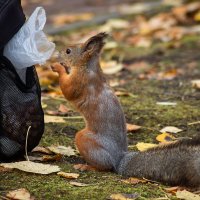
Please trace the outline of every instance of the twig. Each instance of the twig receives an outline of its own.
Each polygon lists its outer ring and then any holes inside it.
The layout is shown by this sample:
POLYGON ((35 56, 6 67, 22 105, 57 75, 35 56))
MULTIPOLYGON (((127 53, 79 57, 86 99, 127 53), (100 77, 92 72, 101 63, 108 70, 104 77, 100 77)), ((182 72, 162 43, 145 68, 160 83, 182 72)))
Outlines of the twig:
POLYGON ((31 128, 31 126, 29 126, 27 132, 26 139, 25 148, 26 160, 29 161, 30 161, 28 157, 27 146, 28 142, 28 138, 29 132, 31 128))
POLYGON ((188 126, 193 125, 200 124, 200 121, 198 121, 194 122, 188 123, 188 126))
POLYGON ((83 119, 83 117, 81 116, 71 116, 67 117, 64 117, 64 119, 83 119))

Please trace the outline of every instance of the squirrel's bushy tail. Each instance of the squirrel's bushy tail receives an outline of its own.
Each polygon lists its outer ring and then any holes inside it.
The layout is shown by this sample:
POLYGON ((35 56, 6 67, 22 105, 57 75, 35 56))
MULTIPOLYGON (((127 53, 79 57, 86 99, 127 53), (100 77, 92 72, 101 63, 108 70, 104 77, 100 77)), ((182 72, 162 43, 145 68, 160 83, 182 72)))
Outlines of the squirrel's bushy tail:
POLYGON ((200 186, 200 139, 194 139, 190 140, 186 140, 180 141, 174 144, 167 145, 162 147, 154 148, 150 150, 143 152, 134 152, 126 153, 120 163, 118 167, 117 172, 123 176, 128 177, 135 177, 144 178, 161 182, 166 183, 172 185, 199 186, 200 186))

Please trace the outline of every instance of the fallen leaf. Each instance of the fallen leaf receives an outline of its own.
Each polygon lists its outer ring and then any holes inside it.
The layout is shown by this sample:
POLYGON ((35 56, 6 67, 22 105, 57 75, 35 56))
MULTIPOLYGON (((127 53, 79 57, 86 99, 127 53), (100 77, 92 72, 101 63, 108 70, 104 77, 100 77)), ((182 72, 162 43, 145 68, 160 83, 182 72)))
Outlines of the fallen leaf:
POLYGON ((149 143, 140 142, 136 144, 137 149, 142 152, 142 151, 146 151, 147 150, 158 146, 158 144, 155 144, 149 143))
POLYGON ((126 123, 126 127, 128 132, 136 131, 140 129, 142 127, 137 125, 126 123))
POLYGON ((12 169, 1 167, 0 168, 0 173, 4 172, 8 172, 12 171, 12 169))
POLYGON ((117 61, 110 61, 108 62, 101 62, 101 66, 104 73, 107 74, 115 74, 123 69, 123 67, 122 63, 117 63, 117 61))
POLYGON ((72 147, 68 146, 69 147, 61 146, 55 146, 53 145, 49 147, 46 147, 51 151, 56 154, 60 154, 65 156, 69 156, 76 155, 75 151, 72 147))
POLYGON ((175 137, 171 135, 168 133, 163 133, 159 135, 156 137, 156 139, 157 141, 162 142, 169 142, 174 141, 175 137))
POLYGON ((106 43, 104 47, 104 50, 108 50, 117 48, 118 47, 118 43, 114 41, 110 41, 106 43))
POLYGON ((181 189, 183 189, 179 186, 176 186, 172 187, 164 188, 165 191, 174 195, 174 193, 175 195, 177 191, 181 189))
POLYGON ((56 174, 67 179, 77 179, 80 175, 76 173, 70 173, 62 172, 63 171, 59 172, 56 174))
POLYGON ((169 133, 177 133, 182 131, 183 130, 173 126, 168 126, 166 127, 165 127, 159 131, 162 133, 168 132, 169 133))
POLYGON ((112 194, 109 199, 114 200, 134 200, 138 198, 140 196, 136 193, 131 194, 127 194, 121 193, 122 194, 118 193, 120 194, 112 194))
POLYGON ((69 183, 74 186, 80 187, 84 187, 89 186, 92 184, 87 184, 78 182, 70 181, 69 183))
POLYGON ((171 70, 164 72, 162 72, 158 73, 157 78, 159 80, 171 80, 175 78, 175 76, 176 78, 179 73, 180 72, 176 69, 171 69, 171 70))
POLYGON ((56 116, 59 115, 59 111, 55 110, 46 110, 46 114, 48 115, 52 115, 56 116))
POLYGON ((69 23, 75 22, 77 21, 81 21, 90 20, 93 16, 93 14, 91 13, 84 13, 76 14, 72 14, 66 13, 68 14, 56 14, 56 15, 51 17, 51 21, 55 24, 53 25, 60 25, 58 26, 63 25, 69 23))
POLYGON ((30 193, 24 188, 19 189, 15 190, 14 190, 7 193, 6 196, 7 197, 10 199, 15 200, 34 200, 34 197, 31 197, 30 193))
POLYGON ((56 155, 45 155, 40 157, 30 156, 28 157, 30 161, 46 161, 44 162, 51 161, 58 161, 62 159, 62 155, 58 154, 56 155))
POLYGON ((142 183, 146 183, 149 181, 142 179, 140 179, 132 177, 124 180, 122 180, 122 182, 135 185, 135 184, 142 183))
POLYGON ((37 146, 31 151, 33 152, 37 152, 47 154, 52 154, 52 152, 48 149, 44 147, 37 146))
POLYGON ((107 21, 104 25, 100 27, 100 31, 103 32, 110 32, 114 29, 125 29, 129 27, 129 22, 125 20, 121 19, 111 19, 107 21))
POLYGON ((191 81, 193 87, 196 88, 200 89, 200 80, 195 80, 191 81))
POLYGON ((150 47, 152 43, 151 40, 148 39, 144 37, 137 35, 138 36, 133 36, 128 38, 127 40, 128 44, 133 45, 136 47, 141 47, 146 48, 150 47))
POLYGON ((177 191, 176 193, 176 197, 183 200, 200 200, 200 196, 198 195, 185 190, 181 191, 177 191))
POLYGON ((11 168, 11 169, 13 168, 18 169, 22 171, 33 173, 42 174, 49 174, 60 171, 60 168, 58 166, 54 165, 38 163, 33 162, 29 161, 20 161, 22 162, 6 163, 1 163, 0 166, 2 166, 6 168, 11 168))
POLYGON ((64 114, 68 113, 70 109, 68 109, 65 105, 61 104, 60 105, 58 111, 64 114))
POLYGON ((176 106, 178 104, 175 102, 158 102, 155 104, 159 105, 168 106, 176 106))
POLYGON ((196 13, 194 17, 194 20, 199 22, 200 20, 200 11, 196 13))
POLYGON ((44 119, 45 123, 66 123, 65 119, 64 121, 65 118, 64 117, 56 116, 44 115, 44 119))
POLYGON ((43 109, 47 107, 47 104, 46 104, 42 102, 41 105, 42 103, 42 107, 43 109))

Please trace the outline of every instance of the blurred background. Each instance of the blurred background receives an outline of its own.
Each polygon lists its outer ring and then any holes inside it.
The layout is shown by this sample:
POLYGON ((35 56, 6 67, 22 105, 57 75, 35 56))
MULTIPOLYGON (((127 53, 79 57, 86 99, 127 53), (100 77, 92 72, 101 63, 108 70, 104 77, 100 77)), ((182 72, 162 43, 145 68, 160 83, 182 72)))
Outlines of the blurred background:
MULTIPOLYGON (((166 59, 166 55, 174 49, 182 51, 182 46, 187 39, 193 41, 195 37, 200 33, 200 1, 168 0, 141 0, 126 0, 122 1, 118 0, 99 0, 95 1, 89 0, 76 0, 72 1, 64 0, 22 0, 22 5, 27 16, 29 16, 37 6, 44 6, 47 16, 47 23, 45 27, 45 32, 49 34, 49 38, 57 44, 57 50, 64 49, 70 43, 76 43, 81 42, 100 31, 107 31, 111 36, 105 48, 102 61, 102 67, 105 73, 111 75, 116 78, 121 75, 120 79, 111 82, 114 86, 121 84, 120 82, 126 83, 130 79, 136 78, 139 79, 157 79, 170 80, 183 75, 189 70, 194 69, 193 76, 198 72, 195 67, 198 64, 194 61, 199 57, 197 52, 193 53, 189 52, 186 57, 180 53, 172 56, 166 59), (194 60, 195 53, 197 54, 194 60)), ((55 85, 57 81, 56 77, 44 67, 38 70, 42 87, 45 91, 50 90, 48 85, 55 85)))

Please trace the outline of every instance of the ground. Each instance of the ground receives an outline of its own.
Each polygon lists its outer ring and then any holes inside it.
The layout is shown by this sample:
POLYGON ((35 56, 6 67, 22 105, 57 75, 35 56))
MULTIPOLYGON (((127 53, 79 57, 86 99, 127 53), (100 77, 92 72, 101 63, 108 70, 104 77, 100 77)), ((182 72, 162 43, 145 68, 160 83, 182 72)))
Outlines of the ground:
MULTIPOLYGON (((159 133, 160 129, 166 126, 176 126, 184 131, 173 135, 176 137, 193 137, 199 134, 200 128, 200 123, 192 123, 200 121, 200 101, 200 89, 192 87, 191 80, 199 79, 200 61, 200 43, 198 35, 190 35, 184 37, 179 41, 177 47, 174 41, 167 43, 157 43, 148 48, 134 47, 129 48, 122 45, 118 47, 116 56, 123 55, 123 63, 125 66, 122 71, 107 77, 111 82, 116 81, 121 83, 113 88, 116 92, 122 90, 133 94, 126 96, 120 96, 119 98, 123 108, 127 122, 143 126, 140 130, 128 134, 129 145, 133 146, 138 142, 156 143, 156 137, 159 133), (158 73, 172 73, 168 76, 175 74, 175 78, 157 78, 158 73), (176 106, 170 106, 158 105, 157 102, 175 102, 176 106), (133 65, 140 66, 136 69, 132 70, 133 65), (156 74, 155 78, 147 78, 147 76, 153 76, 156 74)), ((139 195, 138 200, 154 199, 164 197, 167 199, 178 199, 174 196, 166 196, 165 188, 168 186, 157 183, 141 183, 133 185, 122 182, 122 177, 112 172, 80 172, 74 169, 73 165, 84 161, 78 156, 64 157, 59 161, 53 161, 48 163, 59 165, 63 171, 80 173, 80 177, 77 182, 90 184, 85 187, 76 187, 71 185, 69 180, 62 178, 55 174, 49 175, 41 175, 31 174, 15 170, 10 172, 0 173, 0 196, 11 190, 21 188, 25 188, 38 200, 54 200, 99 199, 97 200, 109 199, 110 195, 116 193, 122 193, 131 194, 136 193, 139 195)), ((77 131, 84 127, 83 119, 79 118, 68 119, 63 123, 52 123, 46 124, 45 132, 39 146, 49 146, 53 144, 57 144, 74 147, 74 136, 77 131)), ((63 97, 57 98, 50 97, 42 102, 48 106, 43 110, 55 110, 61 103, 70 106, 63 97)), ((74 110, 72 116, 79 115, 74 110)), ((69 32, 63 34, 68 36, 69 32)), ((104 52, 103 57, 107 57, 104 52)))

